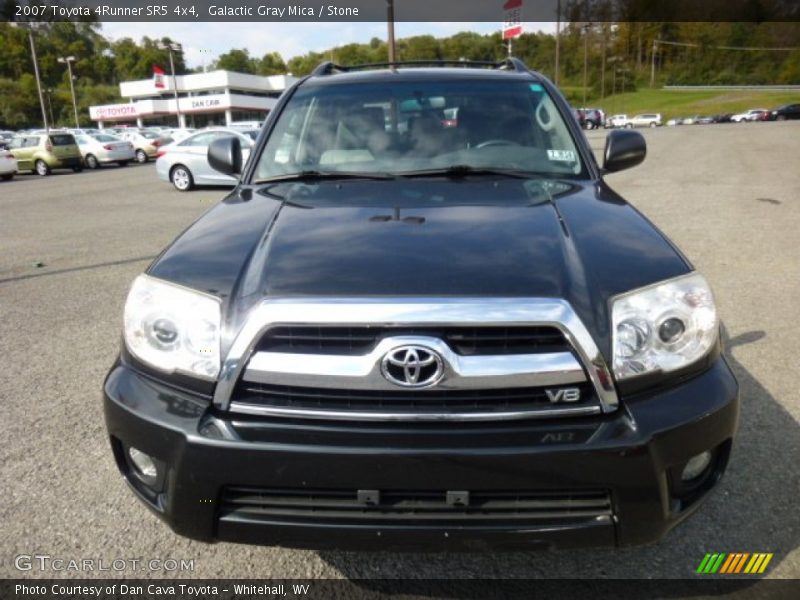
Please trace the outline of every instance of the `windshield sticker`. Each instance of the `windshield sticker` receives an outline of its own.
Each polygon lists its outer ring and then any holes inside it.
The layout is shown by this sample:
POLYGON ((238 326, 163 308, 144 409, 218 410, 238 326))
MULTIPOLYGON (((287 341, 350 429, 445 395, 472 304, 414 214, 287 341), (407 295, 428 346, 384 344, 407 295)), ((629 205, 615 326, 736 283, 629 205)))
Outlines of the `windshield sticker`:
POLYGON ((548 159, 552 161, 574 162, 576 159, 574 151, 570 150, 557 150, 549 149, 547 151, 548 159))

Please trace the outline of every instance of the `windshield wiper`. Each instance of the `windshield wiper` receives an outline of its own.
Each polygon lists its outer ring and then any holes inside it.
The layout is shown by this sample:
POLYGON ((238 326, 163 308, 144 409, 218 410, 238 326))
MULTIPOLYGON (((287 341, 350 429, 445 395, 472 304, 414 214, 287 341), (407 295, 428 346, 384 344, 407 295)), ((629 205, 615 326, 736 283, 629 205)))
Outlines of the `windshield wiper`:
POLYGON ((468 165, 454 165, 447 167, 409 171, 398 173, 398 177, 405 177, 410 178, 432 176, 443 176, 453 178, 458 178, 470 176, 497 176, 522 179, 528 179, 551 175, 536 172, 511 169, 484 167, 475 167, 468 165))
POLYGON ((278 182, 314 180, 360 179, 370 179, 377 180, 394 179, 394 175, 388 173, 376 172, 359 172, 337 171, 304 170, 298 172, 279 175, 256 180, 255 184, 273 183, 278 182))

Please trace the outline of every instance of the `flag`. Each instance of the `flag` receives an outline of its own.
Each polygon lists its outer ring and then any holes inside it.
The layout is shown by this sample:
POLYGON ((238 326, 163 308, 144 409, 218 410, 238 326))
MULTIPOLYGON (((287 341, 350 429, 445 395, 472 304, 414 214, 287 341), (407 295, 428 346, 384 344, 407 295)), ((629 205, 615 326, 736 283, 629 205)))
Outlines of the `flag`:
POLYGON ((165 89, 165 73, 163 69, 156 65, 153 65, 153 77, 154 87, 158 89, 165 89))
POLYGON ((521 13, 523 0, 507 0, 503 5, 504 12, 503 35, 504 40, 515 38, 522 34, 522 30, 521 13))

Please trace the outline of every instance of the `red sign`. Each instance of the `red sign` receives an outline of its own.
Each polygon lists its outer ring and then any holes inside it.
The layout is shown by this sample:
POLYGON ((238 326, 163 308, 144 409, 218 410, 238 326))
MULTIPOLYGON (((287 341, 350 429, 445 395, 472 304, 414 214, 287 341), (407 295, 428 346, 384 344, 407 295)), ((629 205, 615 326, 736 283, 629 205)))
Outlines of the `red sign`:
POLYGON ((522 28, 521 13, 523 0, 507 0, 503 6, 504 12, 503 35, 504 40, 515 38, 521 35, 523 30, 522 28))
POLYGON ((164 89, 165 87, 164 79, 165 73, 163 69, 158 66, 153 65, 153 73, 154 87, 158 89, 164 89))

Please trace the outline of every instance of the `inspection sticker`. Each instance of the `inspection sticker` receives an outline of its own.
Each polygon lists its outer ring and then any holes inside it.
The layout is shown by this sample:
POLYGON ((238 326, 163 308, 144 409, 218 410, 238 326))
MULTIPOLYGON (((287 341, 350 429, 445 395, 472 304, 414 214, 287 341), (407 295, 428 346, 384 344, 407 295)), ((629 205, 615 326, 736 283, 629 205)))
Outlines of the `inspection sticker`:
POLYGON ((571 150, 558 150, 548 149, 547 151, 548 159, 552 161, 556 161, 575 162, 575 152, 571 150))

